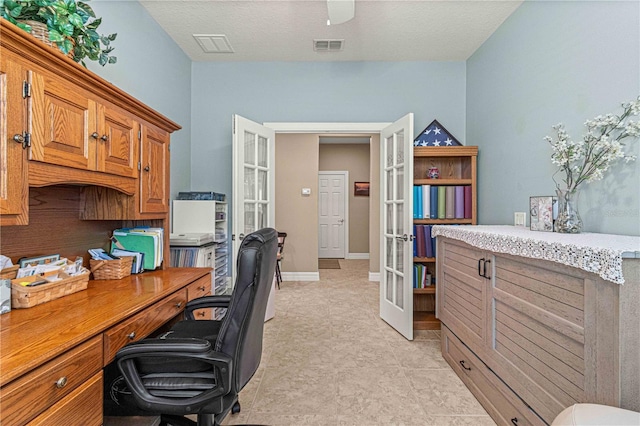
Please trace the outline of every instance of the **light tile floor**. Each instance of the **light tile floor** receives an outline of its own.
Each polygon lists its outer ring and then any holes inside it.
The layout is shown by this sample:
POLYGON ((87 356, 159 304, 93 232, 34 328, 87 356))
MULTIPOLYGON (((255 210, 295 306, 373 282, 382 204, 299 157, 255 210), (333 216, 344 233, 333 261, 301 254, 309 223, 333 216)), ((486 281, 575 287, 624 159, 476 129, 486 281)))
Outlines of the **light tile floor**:
POLYGON ((342 269, 320 270, 320 282, 283 282, 276 292, 276 316, 265 324, 264 351, 259 369, 240 395, 241 413, 227 416, 223 424, 297 425, 400 425, 487 426, 495 424, 482 407, 443 359, 440 352, 439 332, 430 331, 414 332, 414 341, 408 341, 379 318, 379 298, 378 283, 368 281, 368 260, 340 260, 342 269))

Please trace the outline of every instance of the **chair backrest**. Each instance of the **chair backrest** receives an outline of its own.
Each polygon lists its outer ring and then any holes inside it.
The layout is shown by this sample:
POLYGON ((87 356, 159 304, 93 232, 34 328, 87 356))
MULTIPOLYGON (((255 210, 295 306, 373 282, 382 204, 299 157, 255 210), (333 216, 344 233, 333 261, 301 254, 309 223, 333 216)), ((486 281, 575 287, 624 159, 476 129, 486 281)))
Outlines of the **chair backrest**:
POLYGON ((274 276, 278 247, 276 230, 269 228, 264 228, 246 236, 239 249, 237 260, 237 276, 229 307, 222 324, 216 343, 215 350, 225 353, 234 359, 234 370, 235 376, 232 384, 238 392, 249 381, 257 369, 261 360, 264 320, 267 303, 274 276))
POLYGON ((285 240, 287 236, 287 233, 283 232, 278 232, 278 254, 282 254, 283 252, 285 240))

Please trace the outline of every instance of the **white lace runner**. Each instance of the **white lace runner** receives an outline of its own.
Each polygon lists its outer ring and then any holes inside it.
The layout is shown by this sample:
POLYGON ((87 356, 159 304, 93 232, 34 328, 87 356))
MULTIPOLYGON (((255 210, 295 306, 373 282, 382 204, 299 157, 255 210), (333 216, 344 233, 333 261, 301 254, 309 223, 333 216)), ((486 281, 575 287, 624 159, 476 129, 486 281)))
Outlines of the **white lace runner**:
POLYGON ((572 234, 564 234, 532 231, 524 227, 480 225, 476 226, 457 226, 435 225, 432 229, 432 237, 441 236, 459 240, 478 248, 495 252, 536 259, 542 259, 574 267, 597 274, 605 280, 620 284, 624 284, 624 278, 622 272, 622 257, 640 257, 640 237, 592 233, 572 234))

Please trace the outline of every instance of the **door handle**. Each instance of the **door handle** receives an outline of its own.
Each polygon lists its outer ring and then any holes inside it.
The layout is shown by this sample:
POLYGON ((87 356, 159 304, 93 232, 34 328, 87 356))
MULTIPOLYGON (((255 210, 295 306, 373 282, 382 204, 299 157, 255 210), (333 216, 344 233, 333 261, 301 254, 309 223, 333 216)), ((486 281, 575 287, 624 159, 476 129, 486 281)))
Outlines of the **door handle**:
POLYGON ((403 236, 397 236, 395 237, 396 239, 405 241, 405 242, 409 240, 409 236, 406 234, 401 235, 403 236))
POLYGON ((340 223, 344 223, 345 220, 343 219, 339 219, 338 222, 340 223))

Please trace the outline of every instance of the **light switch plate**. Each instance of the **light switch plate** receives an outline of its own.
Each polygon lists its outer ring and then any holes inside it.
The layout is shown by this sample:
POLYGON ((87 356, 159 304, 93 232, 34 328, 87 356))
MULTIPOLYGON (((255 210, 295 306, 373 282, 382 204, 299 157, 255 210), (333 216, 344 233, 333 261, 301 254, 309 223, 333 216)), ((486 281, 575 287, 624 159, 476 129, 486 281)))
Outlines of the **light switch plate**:
POLYGON ((311 188, 302 188, 301 194, 304 196, 309 196, 311 193, 311 188))
POLYGON ((520 226, 525 227, 526 225, 526 212, 515 212, 514 215, 514 225, 516 226, 520 226))

